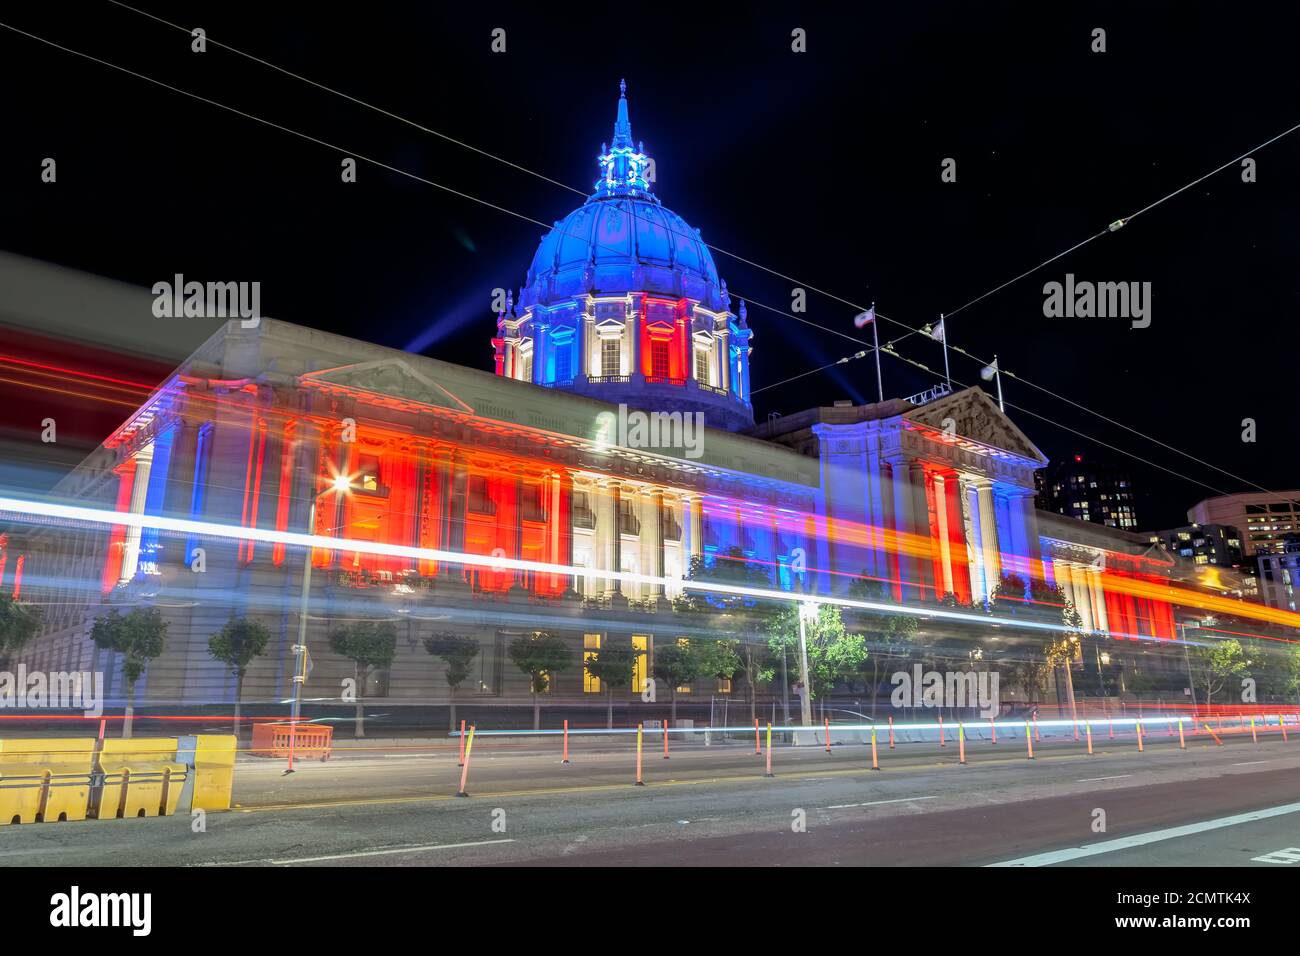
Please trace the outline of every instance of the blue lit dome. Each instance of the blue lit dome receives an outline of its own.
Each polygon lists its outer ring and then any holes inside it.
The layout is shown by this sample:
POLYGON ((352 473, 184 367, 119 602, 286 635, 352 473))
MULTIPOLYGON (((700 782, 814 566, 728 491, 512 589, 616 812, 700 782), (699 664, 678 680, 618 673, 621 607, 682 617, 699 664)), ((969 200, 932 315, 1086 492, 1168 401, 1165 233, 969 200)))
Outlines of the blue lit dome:
POLYGON ((542 238, 518 298, 508 293, 499 309, 493 347, 496 374, 647 411, 697 413, 711 426, 736 431, 753 425, 749 368, 752 335, 743 300, 733 314, 731 297, 700 234, 654 196, 655 164, 632 137, 625 84, 621 84, 613 140, 597 156, 600 173, 591 196, 542 238))
POLYGON ((721 306, 721 285, 712 256, 693 228, 654 197, 640 198, 598 195, 563 219, 542 239, 529 271, 523 304, 546 304, 581 293, 620 293, 632 290, 698 299, 716 308, 721 306))
POLYGON ((598 162, 602 174, 589 201, 558 222, 542 240, 529 269, 520 305, 547 304, 579 294, 616 294, 635 291, 695 299, 712 308, 729 308, 712 255, 695 228, 662 204, 652 191, 654 162, 644 153, 644 145, 633 143, 624 83, 621 92, 612 145, 602 147, 598 162))

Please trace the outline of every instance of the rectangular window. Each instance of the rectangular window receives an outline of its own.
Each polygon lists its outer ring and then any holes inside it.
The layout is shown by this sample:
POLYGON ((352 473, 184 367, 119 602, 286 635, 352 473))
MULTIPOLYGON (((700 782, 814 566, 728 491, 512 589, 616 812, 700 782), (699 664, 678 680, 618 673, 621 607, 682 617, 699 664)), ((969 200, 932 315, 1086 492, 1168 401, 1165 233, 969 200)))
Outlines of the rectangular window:
POLYGON ((700 384, 711 384, 709 372, 709 350, 702 348, 697 348, 695 352, 695 377, 700 384))
POLYGON ((670 345, 669 341, 656 340, 651 343, 651 373, 654 378, 669 378, 669 353, 670 345))
POLYGON ((621 374, 621 343, 618 339, 608 338, 601 340, 601 376, 616 376, 621 374))
POLYGON ((558 347, 555 360, 555 379, 557 383, 566 383, 571 381, 573 377, 572 370, 572 346, 567 344, 558 347))
POLYGON ((380 478, 379 457, 371 455, 359 455, 358 473, 353 483, 355 489, 370 492, 378 492, 380 488, 380 478))
POLYGON ((585 634, 584 639, 584 653, 583 657, 584 665, 583 677, 584 683, 583 688, 585 693, 601 693, 601 681, 587 672, 585 666, 586 662, 597 656, 600 646, 601 634, 585 634))
POLYGON ((477 695, 496 695, 500 694, 503 675, 507 635, 499 631, 490 645, 482 645, 478 657, 478 673, 471 678, 467 685, 477 683, 472 689, 477 695))
POLYGON ((495 503, 490 495, 488 480, 485 476, 477 475, 470 475, 468 483, 467 504, 468 510, 475 513, 488 515, 495 514, 495 503))
MULTIPOLYGON (((691 693, 691 687, 689 684, 678 686, 675 691, 679 694, 687 694, 691 693)), ((689 639, 682 637, 677 640, 678 646, 684 648, 689 648, 689 639)))
POLYGON ((633 667, 633 676, 631 691, 634 695, 639 695, 645 690, 650 668, 650 635, 633 635, 631 639, 634 654, 633 667))

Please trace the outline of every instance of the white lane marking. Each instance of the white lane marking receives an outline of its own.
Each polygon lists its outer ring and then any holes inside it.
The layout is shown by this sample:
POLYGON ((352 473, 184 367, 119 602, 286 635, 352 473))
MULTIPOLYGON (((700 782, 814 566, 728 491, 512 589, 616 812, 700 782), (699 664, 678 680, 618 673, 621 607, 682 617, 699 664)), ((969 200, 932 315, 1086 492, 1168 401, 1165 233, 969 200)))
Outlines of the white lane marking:
POLYGON ((425 845, 392 849, 365 851, 303 858, 273 859, 265 861, 275 865, 284 865, 327 861, 376 856, 403 854, 457 848, 463 848, 511 843, 516 842, 512 839, 495 840, 437 845, 425 845))
POLYGON ((366 856, 392 856, 396 853, 421 853, 429 849, 459 849, 465 847, 487 847, 499 843, 514 843, 510 838, 506 840, 480 840, 476 843, 438 843, 422 845, 422 847, 401 847, 394 849, 364 849, 355 853, 333 853, 329 856, 303 856, 291 858, 287 860, 270 860, 275 866, 284 866, 288 864, 316 864, 330 860, 353 860, 357 857, 366 856))
POLYGON ((1288 814, 1300 812, 1300 802, 1280 806, 1127 837, 1104 841, 1086 846, 1048 852, 987 865, 993 867, 1029 866, 1039 867, 1141 846, 1241 824, 1254 822, 1288 814))
POLYGON ((1254 761, 1238 762, 1231 765, 1238 766, 1243 766, 1260 764, 1274 762, 1270 760, 1258 760, 1254 761))
POLYGON ((1300 848, 1292 847, 1275 850, 1266 854, 1252 858, 1252 862, 1276 863, 1285 865, 1300 863, 1300 848))
POLYGON ((1093 782, 1124 778, 1133 776, 1131 774, 1124 774, 1120 775, 1116 775, 1093 778, 1086 778, 1076 781, 1079 782, 1093 782))
POLYGON ((815 808, 821 810, 855 808, 898 803, 913 802, 932 799, 938 799, 937 795, 927 796, 902 798, 876 801, 870 802, 828 806, 815 808))

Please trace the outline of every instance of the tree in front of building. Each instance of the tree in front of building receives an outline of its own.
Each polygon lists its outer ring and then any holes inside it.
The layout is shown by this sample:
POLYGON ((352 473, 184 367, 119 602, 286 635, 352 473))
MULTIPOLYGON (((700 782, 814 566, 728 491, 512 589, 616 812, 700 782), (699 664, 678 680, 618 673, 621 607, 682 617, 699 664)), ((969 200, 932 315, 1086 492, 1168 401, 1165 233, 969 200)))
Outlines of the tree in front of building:
POLYGON ((1035 579, 1026 591, 1024 580, 1018 574, 1003 574, 995 587, 989 603, 989 612, 1035 625, 1045 625, 1051 628, 1034 627, 1030 632, 1029 643, 1022 645, 1021 656, 1008 668, 1029 695, 1045 695, 1052 678, 1056 679, 1058 705, 1065 703, 1074 719, 1076 714, 1073 674, 1074 665, 1082 660, 1083 624, 1081 615, 1060 587, 1035 579), (1065 701, 1060 700, 1062 687, 1065 693, 1065 701))
POLYGON ((425 639, 424 645, 427 652, 442 659, 446 665, 445 678, 449 688, 449 729, 455 731, 457 726, 456 715, 456 694, 459 687, 470 675, 473 661, 479 652, 478 642, 471 637, 450 632, 444 632, 425 639))
POLYGON ((699 661, 699 675, 730 684, 740 675, 746 672, 746 666, 742 653, 742 643, 737 639, 704 639, 696 643, 699 661))
POLYGON ((1241 643, 1236 639, 1228 639, 1195 646, 1191 651, 1192 662, 1200 668, 1200 686, 1205 692, 1206 705, 1213 703, 1215 695, 1224 689, 1230 679, 1245 676, 1249 671, 1249 663, 1241 643))
POLYGON ((123 738, 131 738, 133 728, 134 702, 136 684, 145 671, 150 661, 159 656, 164 650, 168 625, 157 607, 137 607, 123 615, 117 608, 95 620, 91 630, 91 640, 100 649, 113 651, 122 655, 121 666, 123 677, 127 685, 126 705, 122 733, 123 738))
POLYGON ((540 694, 548 691, 555 675, 571 666, 573 655, 567 643, 559 636, 546 631, 536 631, 516 637, 509 645, 508 652, 512 661, 519 670, 528 676, 533 700, 533 730, 540 730, 540 694))
POLYGON ((370 675, 377 670, 391 667, 396 655, 397 631, 393 623, 387 621, 370 620, 350 623, 333 632, 329 638, 330 647, 336 653, 351 660, 354 664, 355 685, 353 691, 356 709, 356 738, 364 737, 364 693, 370 675))
MULTIPOLYGON (((753 721, 757 703, 757 686, 767 661, 767 652, 762 640, 754 640, 755 633, 763 633, 776 608, 772 602, 744 593, 739 594, 714 591, 692 591, 688 582, 678 608, 699 615, 703 627, 735 645, 743 666, 736 672, 745 676, 745 696, 749 698, 749 718, 753 721)), ((693 554, 685 580, 729 585, 739 588, 772 589, 772 574, 764 564, 749 557, 739 548, 730 548, 713 555, 693 554)))
MULTIPOLYGON (((817 612, 804 625, 810 687, 805 689, 813 700, 820 694, 828 696, 836 684, 857 674, 870 655, 863 634, 850 632, 845 625, 839 606, 823 603, 817 605, 817 612)), ((788 604, 771 618, 768 625, 771 658, 763 673, 763 680, 772 681, 776 676, 776 663, 784 652, 795 665, 787 670, 791 680, 797 680, 799 672, 799 607, 795 604, 788 604)))
POLYGON ((21 603, 8 595, 0 595, 0 664, 7 664, 11 655, 19 651, 36 636, 40 629, 42 618, 42 609, 28 604, 21 603))
POLYGON ((681 638, 656 649, 652 670, 654 678, 668 687, 670 691, 671 709, 671 722, 676 725, 678 687, 691 684, 700 674, 702 661, 700 652, 693 642, 685 638, 681 638))
POLYGON ((216 660, 229 666, 235 678, 234 731, 238 740, 241 728, 241 706, 244 683, 248 668, 253 660, 264 653, 270 639, 270 631, 262 622, 238 617, 227 622, 220 631, 210 637, 208 645, 210 655, 216 660))
POLYGON ((601 688, 605 691, 607 700, 607 728, 613 728, 613 696, 616 689, 630 686, 635 674, 636 653, 629 644, 615 643, 607 638, 604 646, 597 650, 586 655, 583 666, 587 674, 600 683, 601 688))
MULTIPOLYGON (((871 715, 875 717, 881 677, 890 668, 909 669, 918 650, 917 642, 920 631, 920 618, 911 614, 862 610, 852 612, 855 629, 861 631, 872 646, 868 648, 871 679, 871 715)), ((864 570, 849 586, 848 595, 856 600, 878 603, 894 603, 885 582, 869 578, 864 570)))

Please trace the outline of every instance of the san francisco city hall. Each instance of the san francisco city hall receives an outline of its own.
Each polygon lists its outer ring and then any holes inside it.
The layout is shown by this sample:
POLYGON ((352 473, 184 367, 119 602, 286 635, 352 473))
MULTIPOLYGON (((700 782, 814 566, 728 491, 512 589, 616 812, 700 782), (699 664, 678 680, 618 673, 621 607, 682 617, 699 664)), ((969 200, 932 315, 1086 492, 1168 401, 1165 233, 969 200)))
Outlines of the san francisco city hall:
MULTIPOLYGON (((476 636, 481 648, 465 695, 488 701, 527 696, 527 677, 511 666, 503 650, 512 636, 545 627, 590 652, 609 640, 631 642, 643 678, 659 642, 694 636, 763 638, 727 632, 725 618, 687 618, 676 611, 687 575, 725 556, 743 556, 783 591, 842 596, 861 577, 881 581, 885 598, 931 608, 946 597, 964 608, 985 603, 1004 574, 1061 586, 1089 632, 1107 632, 1115 641, 1174 638, 1174 607, 1160 596, 1172 562, 1133 535, 1035 511, 1034 474, 1047 460, 1024 433, 978 388, 919 399, 814 408, 754 425, 749 359, 756 342, 745 303, 732 299, 701 236, 654 195, 645 148, 633 141, 626 97, 620 95, 612 140, 602 148, 594 193, 543 237, 521 287, 496 315, 492 370, 468 368, 270 319, 247 328, 234 319, 184 362, 55 492, 66 499, 127 512, 426 549, 441 555, 416 558, 363 551, 313 549, 308 639, 314 666, 305 695, 329 699, 353 666, 328 650, 328 635, 337 622, 378 617, 400 622, 397 660, 363 692, 386 703, 444 699, 443 663, 423 650, 421 638, 449 629, 476 636), (704 417, 699 450, 619 444, 602 424, 629 409, 704 417), (537 561, 545 571, 445 560, 446 553, 537 561)), ((277 638, 251 668, 244 692, 248 700, 275 701, 291 696, 304 551, 289 545, 116 526, 28 536, 12 529, 0 555, 0 585, 49 602, 44 631, 21 655, 28 668, 107 670, 109 700, 120 701, 126 686, 111 654, 90 643, 88 605, 156 604, 170 623, 167 647, 137 687, 137 702, 229 703, 235 679, 209 655, 207 639, 232 616, 257 616, 277 638), (195 548, 204 550, 204 573, 193 572, 195 548)), ((555 676, 551 696, 578 701, 600 692, 599 683, 576 666, 555 676)), ((704 697, 731 690, 726 681, 701 679, 687 690, 704 697)))

